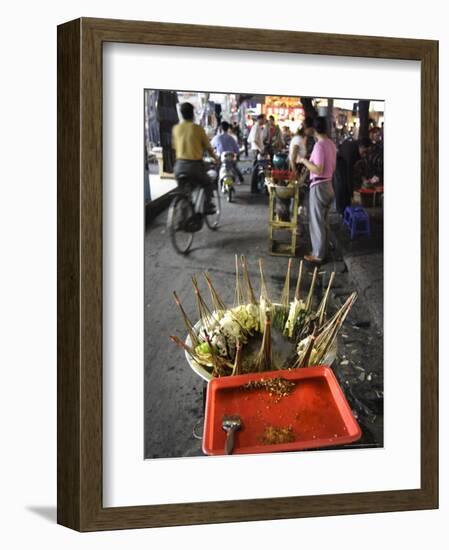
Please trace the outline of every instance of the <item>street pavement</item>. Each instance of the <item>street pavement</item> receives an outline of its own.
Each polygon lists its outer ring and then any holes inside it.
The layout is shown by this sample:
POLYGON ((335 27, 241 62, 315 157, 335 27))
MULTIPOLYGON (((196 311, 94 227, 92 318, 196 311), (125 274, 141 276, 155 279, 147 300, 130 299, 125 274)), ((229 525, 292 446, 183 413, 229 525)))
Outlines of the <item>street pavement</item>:
MULTIPOLYGON (((215 232, 205 227, 195 235, 191 252, 186 256, 178 255, 173 249, 165 226, 167 211, 162 212, 147 226, 145 238, 145 370, 144 374, 145 410, 145 458, 160 458, 202 456, 200 435, 202 430, 205 383, 189 366, 182 351, 168 337, 173 334, 185 339, 185 328, 172 294, 175 290, 193 322, 198 319, 191 277, 197 276, 204 294, 208 298, 202 272, 207 271, 225 303, 232 305, 234 297, 234 254, 244 254, 247 258, 251 278, 257 296, 259 292, 258 258, 263 258, 265 275, 271 297, 279 300, 284 281, 288 258, 268 254, 268 197, 264 195, 252 195, 249 191, 249 176, 245 175, 245 184, 236 187, 235 202, 229 204, 224 200, 220 228, 215 232)), ((340 334, 338 342, 338 355, 334 370, 362 427, 363 435, 358 446, 383 446, 383 337, 381 325, 367 306, 366 297, 361 293, 340 334)), ((344 242, 344 235, 335 240, 330 262, 321 267, 317 293, 318 301, 331 270, 337 271, 329 308, 336 309, 353 290, 360 290, 348 267, 347 257, 356 257, 344 242)), ((295 282, 300 257, 311 249, 306 236, 300 239, 297 257, 293 263, 292 286, 295 282)), ((368 258, 375 253, 370 244, 357 250, 360 263, 364 251, 368 258)), ((338 234, 341 223, 336 213, 332 219, 334 226, 333 236, 338 234)), ((307 265, 304 289, 309 285, 313 268, 307 265)), ((375 296, 368 296, 374 300, 383 300, 381 284, 375 296)), ((241 169, 249 168, 250 162, 241 162, 241 169)))

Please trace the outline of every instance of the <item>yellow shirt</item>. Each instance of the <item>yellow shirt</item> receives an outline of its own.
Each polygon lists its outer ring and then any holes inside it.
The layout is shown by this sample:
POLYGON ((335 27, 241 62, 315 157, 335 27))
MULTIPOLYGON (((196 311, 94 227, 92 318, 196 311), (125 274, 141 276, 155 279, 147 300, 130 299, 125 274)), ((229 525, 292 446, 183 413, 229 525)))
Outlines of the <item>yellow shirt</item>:
POLYGON ((172 134, 172 147, 176 153, 176 159, 193 160, 202 160, 204 152, 211 149, 211 146, 208 138, 202 126, 200 126, 190 121, 183 121, 173 127, 172 134))

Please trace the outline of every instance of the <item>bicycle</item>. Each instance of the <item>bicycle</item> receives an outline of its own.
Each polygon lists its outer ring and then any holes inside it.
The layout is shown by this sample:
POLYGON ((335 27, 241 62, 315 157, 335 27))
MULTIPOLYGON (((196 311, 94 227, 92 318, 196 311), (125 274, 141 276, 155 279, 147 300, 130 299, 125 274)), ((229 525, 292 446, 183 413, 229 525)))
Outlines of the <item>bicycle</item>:
POLYGON ((218 228, 221 215, 221 201, 216 178, 213 184, 212 199, 215 204, 215 214, 205 214, 204 210, 205 202, 205 193, 203 188, 196 185, 188 175, 180 174, 177 179, 179 188, 171 202, 169 207, 167 221, 167 226, 173 246, 178 254, 187 254, 191 247, 193 240, 194 234, 202 229, 204 221, 211 231, 218 228))

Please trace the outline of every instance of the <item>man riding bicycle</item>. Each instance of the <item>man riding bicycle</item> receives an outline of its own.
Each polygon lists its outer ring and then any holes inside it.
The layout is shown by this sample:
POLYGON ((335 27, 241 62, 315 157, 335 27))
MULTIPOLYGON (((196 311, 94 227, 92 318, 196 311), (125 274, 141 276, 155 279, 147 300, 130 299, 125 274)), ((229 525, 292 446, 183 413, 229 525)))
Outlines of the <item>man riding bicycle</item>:
POLYGON ((210 215, 215 213, 215 206, 212 201, 213 183, 207 174, 203 161, 204 152, 207 152, 218 162, 216 155, 204 130, 201 126, 194 123, 194 109, 192 104, 186 102, 181 104, 180 109, 183 121, 173 127, 172 134, 172 147, 175 151, 176 157, 174 172, 176 179, 182 174, 187 175, 191 181, 203 187, 205 194, 205 214, 210 215))

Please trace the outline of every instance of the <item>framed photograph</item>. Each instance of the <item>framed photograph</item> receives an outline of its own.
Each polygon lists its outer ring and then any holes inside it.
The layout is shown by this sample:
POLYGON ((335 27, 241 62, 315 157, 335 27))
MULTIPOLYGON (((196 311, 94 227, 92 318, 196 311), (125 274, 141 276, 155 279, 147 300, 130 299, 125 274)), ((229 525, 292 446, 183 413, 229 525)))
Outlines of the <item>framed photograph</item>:
POLYGON ((58 26, 58 523, 80 531, 152 527, 438 508, 438 45, 436 41, 82 18, 58 26))

